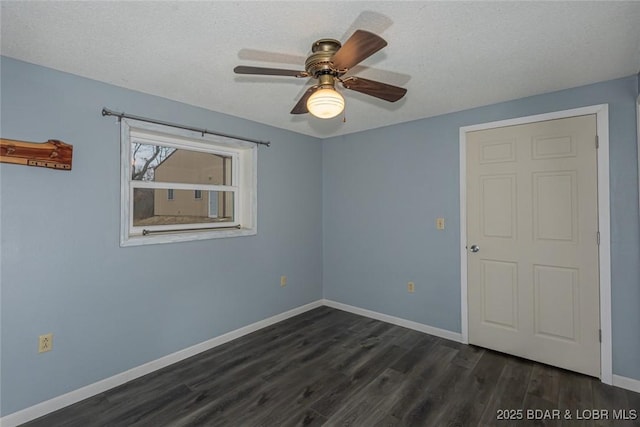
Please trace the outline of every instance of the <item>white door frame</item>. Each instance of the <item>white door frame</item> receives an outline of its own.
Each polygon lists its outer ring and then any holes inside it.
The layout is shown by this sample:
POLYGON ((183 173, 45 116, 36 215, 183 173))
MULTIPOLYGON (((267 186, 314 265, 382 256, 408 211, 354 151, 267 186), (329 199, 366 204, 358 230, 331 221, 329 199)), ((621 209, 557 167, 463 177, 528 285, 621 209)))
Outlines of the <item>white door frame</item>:
POLYGON ((584 115, 596 114, 599 148, 597 152, 598 182, 598 217, 600 237, 599 254, 600 321, 600 327, 602 336, 601 345, 601 374, 600 378, 603 383, 612 384, 613 376, 612 372, 611 285, 610 236, 610 219, 609 126, 608 103, 591 106, 486 123, 460 127, 460 206, 461 266, 461 326, 462 342, 468 344, 467 260, 466 177, 466 133, 481 130, 584 115))
POLYGON ((208 191, 208 202, 207 200, 208 208, 208 217, 211 218, 218 218, 218 199, 217 201, 218 196, 218 192, 216 191, 208 191), (216 202, 215 203, 216 211, 214 215, 212 215, 212 211, 211 209, 213 197, 212 198, 212 193, 215 193, 215 198, 216 202))

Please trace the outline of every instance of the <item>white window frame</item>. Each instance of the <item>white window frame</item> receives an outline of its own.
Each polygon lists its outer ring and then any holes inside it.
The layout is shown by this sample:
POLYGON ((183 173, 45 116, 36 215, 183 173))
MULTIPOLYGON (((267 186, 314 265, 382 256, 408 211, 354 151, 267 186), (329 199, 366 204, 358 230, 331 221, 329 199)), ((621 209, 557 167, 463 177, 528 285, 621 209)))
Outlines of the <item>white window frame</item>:
POLYGON ((121 214, 120 243, 121 247, 222 238, 257 235, 257 148, 255 144, 237 139, 212 135, 131 119, 121 119, 121 214), (234 221, 215 223, 162 225, 139 227, 133 226, 133 188, 215 191, 234 192, 234 221), (215 154, 231 157, 233 166, 231 185, 183 184, 185 183, 138 181, 132 180, 131 144, 136 142, 152 145, 167 146, 176 148, 215 154), (143 229, 153 231, 143 236, 143 229))

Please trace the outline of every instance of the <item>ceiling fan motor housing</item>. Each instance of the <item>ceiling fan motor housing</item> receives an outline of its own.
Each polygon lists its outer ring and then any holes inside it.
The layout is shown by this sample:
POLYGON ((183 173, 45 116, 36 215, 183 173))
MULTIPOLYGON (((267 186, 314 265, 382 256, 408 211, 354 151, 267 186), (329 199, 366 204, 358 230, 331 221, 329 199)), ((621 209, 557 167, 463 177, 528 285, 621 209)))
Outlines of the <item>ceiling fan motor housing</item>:
POLYGON ((333 77, 338 76, 339 72, 333 68, 331 60, 333 56, 342 46, 338 40, 332 39, 321 39, 313 43, 312 48, 312 53, 307 59, 305 63, 305 68, 307 72, 310 75, 320 79, 320 85, 329 84, 333 85, 333 77))

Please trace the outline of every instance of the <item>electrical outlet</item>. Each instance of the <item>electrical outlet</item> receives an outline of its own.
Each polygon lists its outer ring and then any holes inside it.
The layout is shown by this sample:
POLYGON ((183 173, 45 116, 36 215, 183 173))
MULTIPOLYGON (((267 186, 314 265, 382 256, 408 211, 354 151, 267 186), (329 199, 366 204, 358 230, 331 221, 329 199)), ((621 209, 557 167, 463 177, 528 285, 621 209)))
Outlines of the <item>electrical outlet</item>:
POLYGON ((408 282, 407 286, 407 290, 410 294, 411 293, 415 292, 415 286, 414 282, 408 282))
POLYGON ((445 228, 445 219, 443 218, 437 218, 436 221, 436 226, 437 230, 444 230, 445 228))
POLYGON ((287 277, 285 276, 281 276, 280 281, 280 285, 281 287, 285 287, 287 284, 287 277))
POLYGON ((40 353, 47 352, 52 350, 53 340, 52 342, 53 337, 52 333, 48 333, 50 334, 40 335, 38 341, 38 352, 40 353))

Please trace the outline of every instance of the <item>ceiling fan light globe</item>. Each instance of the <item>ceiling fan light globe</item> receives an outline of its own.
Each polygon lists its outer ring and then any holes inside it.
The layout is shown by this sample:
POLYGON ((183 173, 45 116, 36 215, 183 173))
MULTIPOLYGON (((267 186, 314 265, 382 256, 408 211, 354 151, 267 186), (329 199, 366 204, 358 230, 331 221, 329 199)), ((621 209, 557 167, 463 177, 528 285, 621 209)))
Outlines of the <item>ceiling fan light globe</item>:
POLYGON ((310 113, 316 117, 323 119, 327 119, 335 117, 341 113, 344 109, 345 104, 343 96, 334 89, 324 88, 316 91, 311 95, 307 101, 307 108, 310 113))

